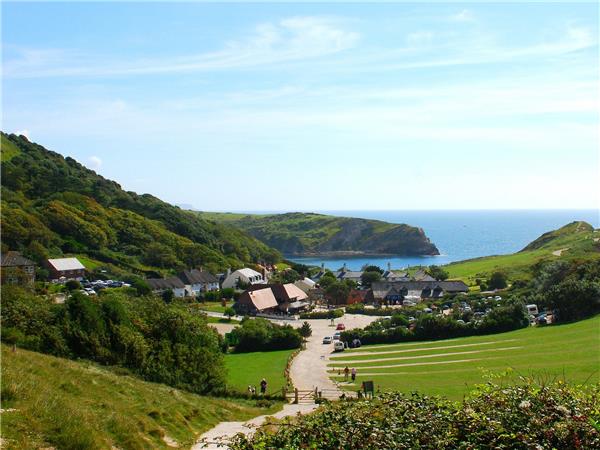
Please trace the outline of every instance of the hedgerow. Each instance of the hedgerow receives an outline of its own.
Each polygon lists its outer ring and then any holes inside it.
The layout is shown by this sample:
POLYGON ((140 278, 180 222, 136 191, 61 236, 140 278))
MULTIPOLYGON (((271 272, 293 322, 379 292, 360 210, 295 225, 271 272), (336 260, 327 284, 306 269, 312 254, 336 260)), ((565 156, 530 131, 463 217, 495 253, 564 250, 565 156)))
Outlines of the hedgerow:
POLYGON ((238 434, 230 446, 234 450, 267 449, 525 449, 585 449, 600 448, 600 385, 571 387, 563 382, 539 383, 527 378, 524 383, 507 387, 490 383, 478 387, 462 403, 451 402, 443 398, 417 394, 387 393, 371 401, 359 400, 327 404, 315 413, 274 423, 260 430, 251 438, 238 434))

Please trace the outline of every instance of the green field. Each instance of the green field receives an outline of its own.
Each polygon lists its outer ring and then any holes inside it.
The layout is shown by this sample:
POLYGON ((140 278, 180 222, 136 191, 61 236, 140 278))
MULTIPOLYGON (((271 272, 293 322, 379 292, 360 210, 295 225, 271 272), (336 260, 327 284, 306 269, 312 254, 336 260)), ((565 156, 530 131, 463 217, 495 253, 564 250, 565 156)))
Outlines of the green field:
POLYGON ((279 351, 259 352, 229 354, 225 355, 225 364, 228 371, 228 383, 229 387, 246 393, 249 385, 253 385, 258 389, 261 379, 264 378, 268 381, 268 393, 277 394, 281 392, 286 383, 284 372, 288 359, 295 350, 283 350, 279 351))
POLYGON ((199 309, 206 311, 215 312, 224 314, 226 308, 233 305, 232 301, 226 305, 228 306, 222 306, 221 302, 220 301, 218 302, 208 302, 200 303, 199 309))
POLYGON ((436 341, 369 346, 347 351, 341 355, 332 357, 331 369, 333 378, 339 381, 344 378, 336 373, 345 366, 357 368, 356 384, 342 383, 342 387, 353 390, 358 389, 364 380, 373 380, 382 391, 397 390, 408 392, 417 390, 424 393, 444 395, 452 399, 459 399, 476 384, 483 383, 485 372, 499 373, 512 368, 511 378, 520 375, 537 375, 543 377, 562 377, 571 382, 580 383, 587 381, 599 382, 600 378, 600 315, 590 319, 571 324, 529 328, 501 334, 436 341))
POLYGON ((160 384, 147 382, 89 362, 68 360, 19 349, 15 352, 2 345, 2 406, 4 410, 1 424, 2 448, 13 449, 46 448, 86 449, 115 448, 144 449, 169 448, 166 441, 171 439, 184 448, 192 445, 200 434, 222 421, 244 420, 280 409, 279 403, 268 409, 255 407, 255 402, 248 400, 228 400, 201 396, 160 384))

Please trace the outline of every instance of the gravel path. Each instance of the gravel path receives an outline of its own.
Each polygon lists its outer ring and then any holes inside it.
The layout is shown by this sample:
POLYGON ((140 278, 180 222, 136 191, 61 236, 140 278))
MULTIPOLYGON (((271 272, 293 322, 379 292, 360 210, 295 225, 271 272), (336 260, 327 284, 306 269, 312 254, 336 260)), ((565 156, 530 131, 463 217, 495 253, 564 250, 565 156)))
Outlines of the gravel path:
POLYGON ((256 417, 246 422, 222 422, 201 436, 197 442, 192 448, 192 450, 207 450, 218 449, 223 450, 228 448, 227 444, 236 434, 241 433, 248 436, 252 434, 257 428, 265 423, 268 417, 273 417, 279 419, 300 414, 305 414, 311 412, 316 409, 319 405, 311 404, 298 404, 300 405, 286 404, 281 411, 271 415, 264 415, 256 417))

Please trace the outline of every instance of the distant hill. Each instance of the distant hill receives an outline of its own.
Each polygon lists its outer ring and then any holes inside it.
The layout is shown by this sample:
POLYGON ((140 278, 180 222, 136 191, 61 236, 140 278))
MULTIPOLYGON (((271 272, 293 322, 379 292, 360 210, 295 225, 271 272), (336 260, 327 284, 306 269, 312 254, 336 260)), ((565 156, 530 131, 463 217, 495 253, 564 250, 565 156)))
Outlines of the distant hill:
POLYGON ((472 285, 477 278, 485 278, 495 271, 503 271, 512 279, 530 279, 535 264, 546 261, 563 260, 587 260, 600 259, 600 230, 595 230, 589 223, 578 221, 566 225, 558 229, 545 233, 533 241, 520 251, 513 254, 489 256, 452 263, 444 266, 452 278, 459 278, 472 285))
POLYGON ((193 213, 171 205, 149 194, 140 195, 123 190, 116 182, 106 179, 69 157, 64 157, 28 140, 23 136, 2 134, 2 250, 13 249, 20 250, 39 262, 48 256, 71 254, 81 256, 90 269, 105 264, 114 271, 151 274, 202 265, 212 271, 241 266, 262 261, 273 262, 281 259, 278 252, 240 230, 229 225, 208 221, 193 213))
POLYGON ((346 217, 339 217, 313 213, 294 213, 259 215, 243 214, 199 212, 199 217, 219 223, 232 224, 286 255, 295 256, 354 253, 361 254, 382 254, 414 256, 419 255, 439 255, 438 249, 427 237, 422 229, 404 224, 394 224, 381 221, 346 217))

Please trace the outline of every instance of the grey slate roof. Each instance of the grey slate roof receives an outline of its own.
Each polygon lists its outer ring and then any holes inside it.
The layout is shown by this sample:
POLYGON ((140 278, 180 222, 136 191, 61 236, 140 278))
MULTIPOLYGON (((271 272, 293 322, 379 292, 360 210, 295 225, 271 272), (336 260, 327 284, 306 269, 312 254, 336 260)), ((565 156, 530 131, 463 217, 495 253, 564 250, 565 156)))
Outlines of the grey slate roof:
POLYGON ((152 290, 161 290, 181 288, 185 288, 184 283, 177 277, 169 277, 171 278, 162 279, 158 278, 154 279, 147 279, 146 281, 152 290))
POLYGON ((383 281, 372 283, 372 289, 375 298, 385 298, 392 289, 397 293, 404 291, 419 291, 429 293, 435 290, 442 290, 449 293, 466 292, 468 291, 468 287, 463 281, 398 281, 390 282, 383 281))
POLYGON ((29 266, 35 265, 35 263, 21 255, 19 252, 13 251, 9 251, 0 255, 0 265, 3 267, 29 266))
POLYGON ((196 269, 187 270, 180 273, 179 277, 182 282, 186 284, 204 284, 217 283, 218 279, 213 275, 209 272, 205 271, 201 271, 196 269))

